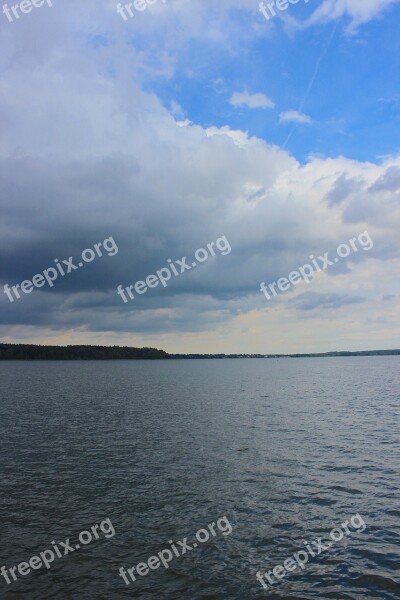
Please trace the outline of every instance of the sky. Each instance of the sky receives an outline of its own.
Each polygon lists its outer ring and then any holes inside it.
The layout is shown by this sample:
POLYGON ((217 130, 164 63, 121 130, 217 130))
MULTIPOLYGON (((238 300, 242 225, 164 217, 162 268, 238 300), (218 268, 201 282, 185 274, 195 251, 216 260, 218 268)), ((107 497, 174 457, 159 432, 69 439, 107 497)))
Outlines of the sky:
POLYGON ((300 0, 264 17, 256 0, 138 0, 130 12, 113 0, 48 0, 24 13, 18 3, 0 8, 0 343, 147 345, 178 353, 280 353, 399 348, 400 251, 400 158, 399 147, 400 101, 400 0, 300 0), (288 279, 290 274, 314 263, 314 276, 288 279), (82 252, 104 241, 102 256, 86 253, 82 261, 82 252), (56 275, 23 286, 51 267, 56 275))

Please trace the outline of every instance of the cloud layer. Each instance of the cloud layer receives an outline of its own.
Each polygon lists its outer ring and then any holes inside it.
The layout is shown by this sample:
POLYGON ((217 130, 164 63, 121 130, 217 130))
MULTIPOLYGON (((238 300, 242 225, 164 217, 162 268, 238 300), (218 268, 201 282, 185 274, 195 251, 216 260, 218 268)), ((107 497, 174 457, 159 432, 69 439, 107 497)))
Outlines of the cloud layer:
MULTIPOLYGON (((149 77, 169 77, 186 36, 196 37, 215 7, 215 2, 192 2, 190 17, 185 2, 153 5, 147 14, 136 15, 148 52, 132 41, 130 30, 114 11, 114 2, 95 3, 89 0, 37 11, 2 29, 0 47, 2 69, 0 157, 1 205, 1 283, 17 284, 52 265, 54 260, 71 257, 111 235, 120 247, 117 257, 104 258, 63 279, 55 288, 39 290, 12 304, 1 294, 0 333, 3 340, 161 344, 169 351, 297 351, 315 349, 334 349, 347 338, 338 334, 335 319, 348 324, 360 320, 352 335, 358 345, 387 346, 392 341, 394 308, 400 289, 393 271, 398 265, 398 232, 400 224, 400 159, 394 155, 378 165, 346 159, 313 156, 303 165, 283 149, 228 125, 207 127, 184 121, 178 104, 168 108, 145 84, 149 77), (312 292, 305 283, 278 302, 267 304, 258 287, 262 280, 274 281, 306 262, 311 254, 326 252, 367 229, 376 243, 370 257, 361 253, 313 281, 312 292), (226 234, 233 253, 209 262, 125 307, 115 289, 144 278, 170 260, 193 255, 196 249, 226 234), (304 319, 313 317, 316 333, 325 318, 325 335, 305 333, 304 319), (179 32, 183 22, 188 29, 175 38, 168 26, 179 32), (383 295, 388 297, 385 314, 379 308, 383 295), (293 340, 283 340, 290 321, 293 340), (163 26, 163 42, 158 41, 163 26)), ((314 14, 313 22, 348 14, 359 24, 376 15, 391 2, 364 2, 324 2, 314 14)), ((229 30, 236 26, 228 18, 231 9, 251 10, 250 2, 222 2, 212 30, 205 35, 224 37, 223 21, 229 30)), ((272 108, 275 104, 263 93, 231 92, 233 107, 272 108)), ((292 111, 281 114, 281 120, 309 124, 309 116, 292 111)))

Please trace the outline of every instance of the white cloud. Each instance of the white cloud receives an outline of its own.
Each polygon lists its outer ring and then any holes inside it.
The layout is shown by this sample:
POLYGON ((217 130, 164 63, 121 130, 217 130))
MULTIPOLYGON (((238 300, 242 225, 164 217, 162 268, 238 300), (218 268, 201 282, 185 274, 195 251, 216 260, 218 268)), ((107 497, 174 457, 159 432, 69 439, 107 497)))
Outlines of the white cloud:
POLYGON ((280 116, 280 122, 291 122, 305 124, 310 124, 312 121, 311 117, 303 113, 301 113, 295 110, 289 110, 281 113, 280 116))
POLYGON ((305 23, 307 25, 311 25, 347 17, 351 20, 349 30, 352 31, 359 25, 366 23, 379 16, 385 10, 389 7, 399 2, 399 0, 324 0, 305 23))
POLYGON ((247 132, 244 132, 240 130, 233 130, 228 126, 224 126, 220 128, 213 126, 206 129, 206 136, 210 137, 218 135, 219 136, 226 136, 230 138, 236 145, 242 147, 248 144, 249 140, 247 132))
POLYGON ((251 109, 263 108, 275 108, 275 103, 264 94, 260 93, 251 94, 246 91, 242 92, 234 92, 230 99, 230 104, 236 107, 246 106, 251 109))
POLYGON ((177 102, 175 100, 171 100, 171 112, 174 116, 174 117, 182 119, 185 117, 185 112, 181 105, 177 102))

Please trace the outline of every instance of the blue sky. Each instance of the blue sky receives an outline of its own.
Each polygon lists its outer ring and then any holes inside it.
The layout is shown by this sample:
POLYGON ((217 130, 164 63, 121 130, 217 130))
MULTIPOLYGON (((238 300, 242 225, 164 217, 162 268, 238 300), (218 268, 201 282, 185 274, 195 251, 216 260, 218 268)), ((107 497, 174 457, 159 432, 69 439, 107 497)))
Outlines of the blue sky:
POLYGON ((0 14, 0 286, 20 284, 62 259, 79 256, 83 250, 112 235, 120 251, 114 256, 101 258, 58 280, 56 286, 37 288, 11 303, 5 293, 0 295, 0 341, 50 344, 83 343, 160 347, 171 352, 237 352, 278 353, 399 347, 400 253, 399 54, 400 0, 315 0, 297 3, 267 22, 253 0, 161 0, 123 21, 113 0, 72 0, 38 8, 11 23, 0 14), (124 304, 116 289, 142 281, 172 260, 188 257, 223 236, 230 242, 231 253, 217 256, 124 304), (310 256, 334 255, 338 246, 367 233, 374 243, 370 249, 353 252, 307 282, 302 280, 268 301, 259 286, 281 280, 311 260, 310 256))
MULTIPOLYGON (((346 34, 347 19, 296 29, 278 15, 268 23, 261 14, 232 11, 230 17, 239 28, 251 30, 255 21, 259 27, 257 36, 247 36, 233 48, 225 47, 218 40, 212 44, 200 37, 195 40, 188 40, 184 51, 179 55, 175 73, 171 79, 157 79, 148 83, 148 89, 154 90, 167 107, 174 100, 182 106, 188 119, 206 127, 212 125, 244 130, 271 143, 282 146, 294 125, 290 123, 279 123, 280 112, 292 109, 297 110, 307 96, 302 111, 311 117, 312 123, 308 125, 297 124, 287 147, 299 160, 304 161, 311 154, 330 156, 344 155, 354 159, 376 161, 379 157, 396 153, 399 149, 398 129, 400 114, 399 80, 400 76, 400 48, 399 40, 400 6, 393 6, 387 10, 387 15, 360 26, 356 33, 346 34), (240 108, 236 110, 229 102, 232 91, 245 90, 251 93, 263 93, 276 103, 273 110, 240 108), (307 95, 308 87, 317 69, 317 73, 311 89, 307 95)), ((300 4, 288 8, 282 15, 305 20, 316 9, 314 3, 306 5, 300 4)))

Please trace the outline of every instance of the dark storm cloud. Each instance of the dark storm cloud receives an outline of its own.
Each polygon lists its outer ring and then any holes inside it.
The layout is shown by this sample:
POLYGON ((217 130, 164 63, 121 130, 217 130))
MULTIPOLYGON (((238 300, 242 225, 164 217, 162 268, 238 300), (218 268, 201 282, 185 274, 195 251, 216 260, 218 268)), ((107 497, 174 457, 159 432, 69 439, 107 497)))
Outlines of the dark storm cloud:
POLYGON ((317 309, 337 309, 347 305, 356 304, 365 302, 365 299, 361 297, 346 295, 347 294, 325 293, 307 292, 293 299, 290 302, 295 305, 296 309, 304 311, 311 311, 317 309))

